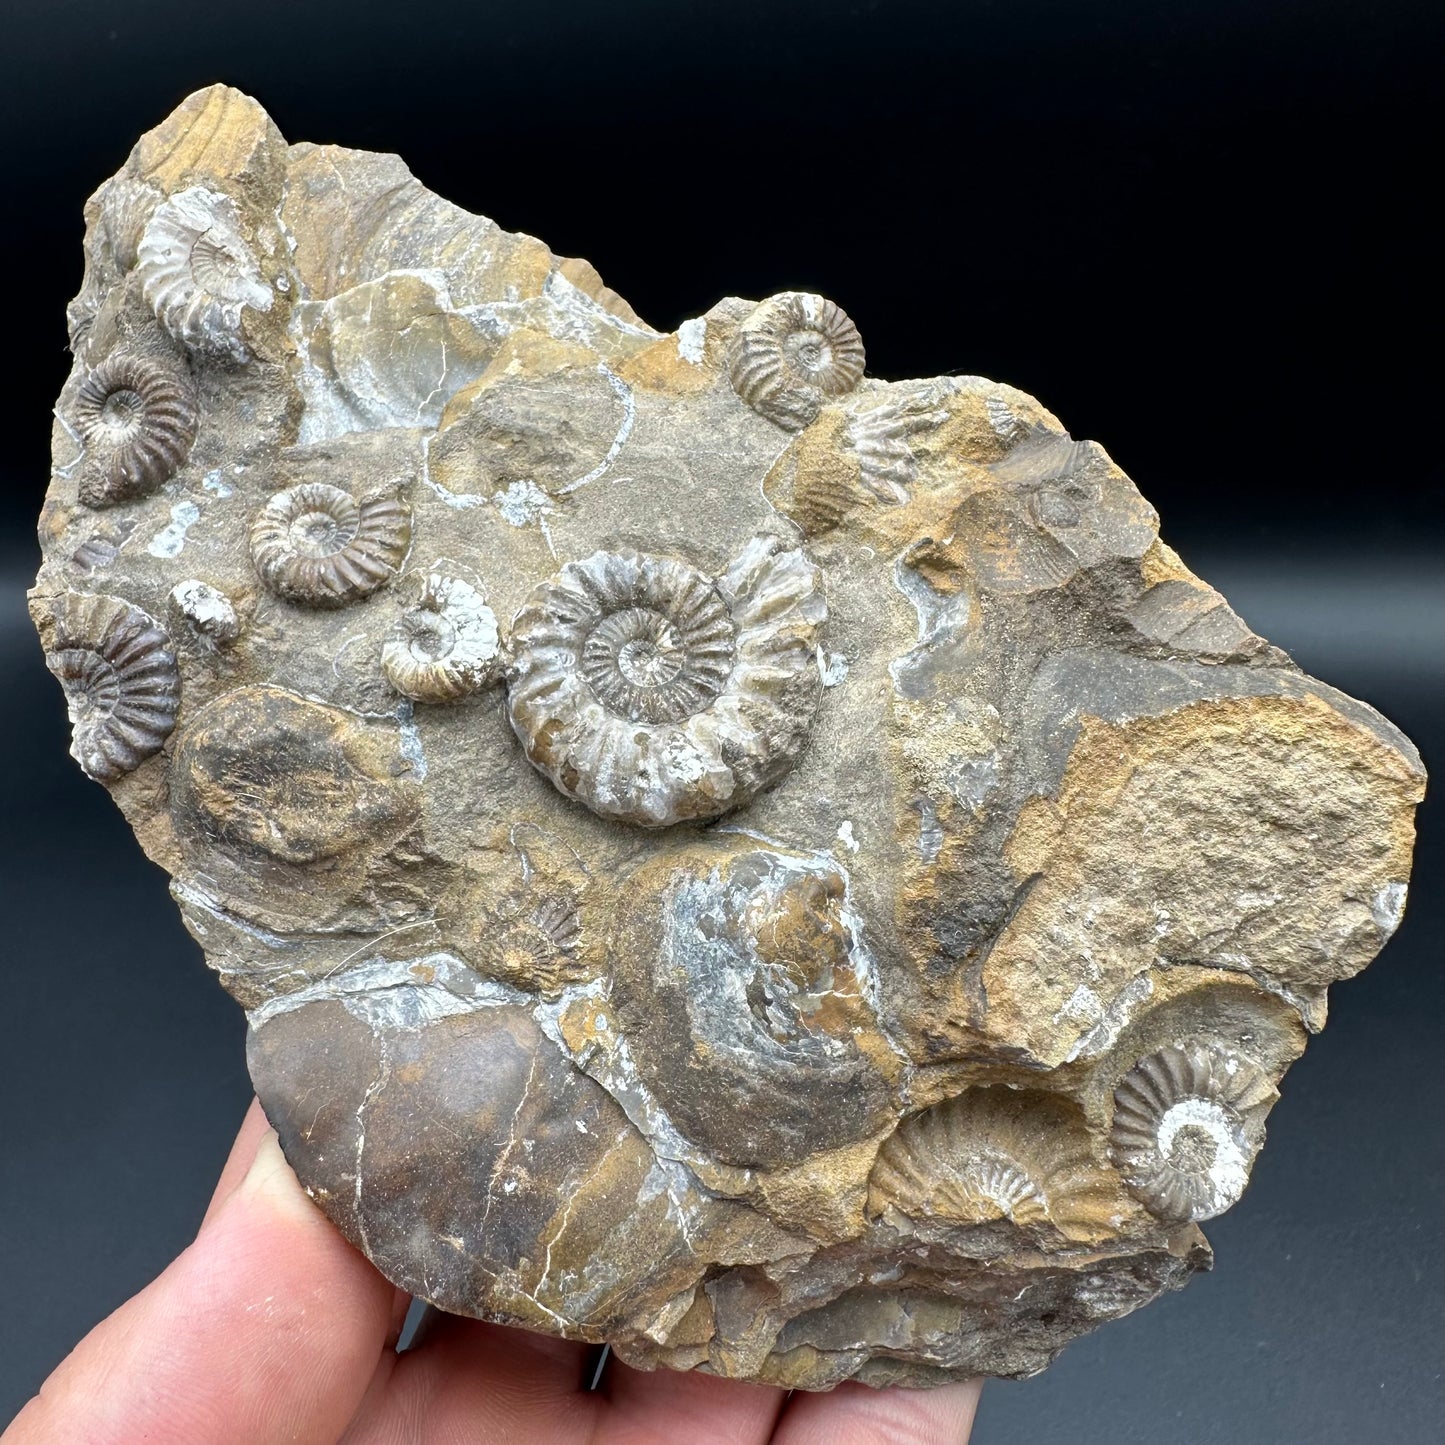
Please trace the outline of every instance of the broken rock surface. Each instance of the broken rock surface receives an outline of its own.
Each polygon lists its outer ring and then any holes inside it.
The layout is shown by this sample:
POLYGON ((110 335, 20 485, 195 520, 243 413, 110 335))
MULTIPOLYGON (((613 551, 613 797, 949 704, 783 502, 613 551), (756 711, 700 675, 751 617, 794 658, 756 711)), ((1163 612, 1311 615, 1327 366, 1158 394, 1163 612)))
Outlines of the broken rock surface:
POLYGON ((861 331, 834 301, 803 293, 721 303, 667 335, 648 327, 591 269, 431 195, 391 156, 285 141, 255 101, 219 85, 190 97, 88 202, 85 281, 69 312, 75 367, 59 398, 33 616, 72 713, 75 758, 113 793, 250 1027, 250 1072, 290 1160, 311 1196, 391 1281, 446 1309, 613 1346, 632 1365, 691 1368, 807 1389, 1034 1373, 1073 1337, 1181 1285, 1211 1258, 1200 1225, 1241 1197, 1283 1074, 1324 1020, 1328 985, 1363 968, 1400 922, 1423 772, 1413 747, 1379 714, 1302 674, 1159 541, 1157 515, 1111 459, 1018 390, 973 376, 889 383, 868 377, 861 331))

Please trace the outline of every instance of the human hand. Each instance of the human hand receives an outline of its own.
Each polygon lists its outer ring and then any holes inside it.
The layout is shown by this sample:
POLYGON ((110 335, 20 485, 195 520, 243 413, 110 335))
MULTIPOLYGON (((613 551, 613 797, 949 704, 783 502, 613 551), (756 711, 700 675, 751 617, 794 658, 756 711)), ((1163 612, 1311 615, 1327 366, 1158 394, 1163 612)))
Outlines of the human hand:
POLYGON ((414 1349, 395 1351, 409 1301, 341 1237, 301 1190, 257 1104, 247 1114, 196 1239, 158 1279, 90 1332, 0 1438, 0 1445, 460 1445, 763 1445, 965 1445, 978 1398, 977 1382, 924 1391, 843 1385, 829 1394, 794 1393, 693 1372, 640 1372, 610 1359, 598 1390, 586 1389, 593 1346, 440 1314, 414 1349))

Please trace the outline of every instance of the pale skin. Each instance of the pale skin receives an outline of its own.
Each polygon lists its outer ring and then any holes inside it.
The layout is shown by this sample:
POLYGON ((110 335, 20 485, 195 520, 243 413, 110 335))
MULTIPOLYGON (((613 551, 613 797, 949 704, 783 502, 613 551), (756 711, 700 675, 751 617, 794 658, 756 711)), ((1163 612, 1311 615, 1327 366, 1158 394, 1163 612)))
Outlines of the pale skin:
POLYGON ((300 1189, 257 1105, 244 1121, 195 1241, 152 1283, 88 1334, 0 1438, 6 1445, 392 1445, 764 1445, 966 1445, 978 1398, 977 1381, 925 1391, 844 1385, 828 1394, 795 1393, 691 1372, 639 1372, 610 1359, 598 1390, 587 1391, 591 1346, 449 1316, 435 1315, 416 1347, 400 1354, 394 1349, 409 1302, 348 1245, 300 1189))

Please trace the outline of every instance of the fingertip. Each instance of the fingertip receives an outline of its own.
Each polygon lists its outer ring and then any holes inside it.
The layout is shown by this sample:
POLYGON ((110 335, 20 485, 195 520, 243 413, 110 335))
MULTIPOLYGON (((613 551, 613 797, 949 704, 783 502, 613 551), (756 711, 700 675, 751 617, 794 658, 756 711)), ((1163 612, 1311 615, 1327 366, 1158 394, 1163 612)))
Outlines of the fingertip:
POLYGON ((299 1182, 285 1158, 275 1131, 268 1126, 257 1142, 251 1162, 232 1197, 249 1207, 271 1211, 280 1220, 308 1229, 323 1224, 331 1227, 299 1182))
POLYGON ((601 1436, 604 1442, 623 1442, 659 1438, 670 1428, 679 1440, 708 1439, 720 1445, 739 1445, 768 1438, 785 1405, 786 1391, 770 1385, 727 1378, 697 1370, 682 1371, 664 1368, 648 1372, 628 1366, 614 1356, 608 1361, 599 1390, 608 1407, 601 1436))
POLYGON ((970 1437, 983 1381, 976 1379, 922 1390, 896 1386, 878 1389, 848 1381, 828 1393, 798 1393, 790 1400, 774 1437, 774 1445, 966 1445, 970 1437))
POLYGON ((200 1228, 204 1229, 222 1203, 233 1193, 250 1168, 258 1144, 270 1127, 259 1101, 253 1097, 244 1116, 203 1217, 200 1228))
POLYGON ((585 1368, 593 1347, 580 1342, 433 1311, 412 1349, 398 1357, 391 1373, 385 1407, 370 1423, 375 1439, 401 1438, 398 1419, 425 1419, 437 1440, 552 1441, 559 1445, 595 1441, 594 1428, 601 1401, 585 1389, 585 1368), (478 1421, 486 1421, 488 1433, 478 1434, 478 1421))

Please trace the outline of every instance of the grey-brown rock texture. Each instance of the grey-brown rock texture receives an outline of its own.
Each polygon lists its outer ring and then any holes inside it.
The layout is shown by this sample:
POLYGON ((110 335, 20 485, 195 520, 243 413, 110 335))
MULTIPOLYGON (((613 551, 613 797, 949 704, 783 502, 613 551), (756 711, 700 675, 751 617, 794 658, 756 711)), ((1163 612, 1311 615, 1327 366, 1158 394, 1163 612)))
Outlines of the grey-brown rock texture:
POLYGON ((1211 1257, 1200 1227, 1244 1191, 1282 1075, 1325 1019, 1327 986, 1365 966, 1401 920, 1422 770, 1412 745, 1371 709, 1303 675, 1159 541, 1156 514, 1107 455, 1014 388, 969 376, 889 383, 868 378, 860 330, 836 302, 803 293, 723 302, 668 335, 650 329, 588 266, 437 199, 390 156, 285 141, 255 101, 219 85, 188 99, 88 202, 85 282, 69 313, 75 367, 59 398, 33 618, 71 709, 76 759, 113 793, 223 982, 248 1013, 253 1081, 302 1183, 333 1221, 393 1282, 446 1309, 612 1345, 624 1360, 814 1388, 1037 1372, 1069 1339, 1181 1285, 1211 1257))

